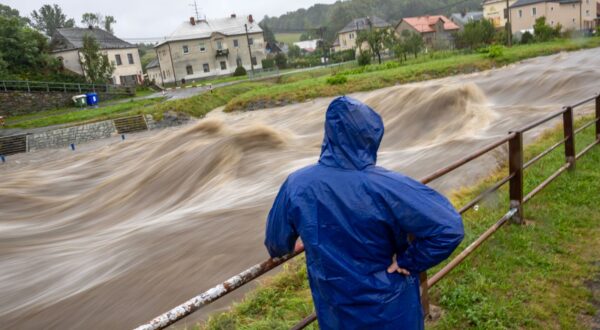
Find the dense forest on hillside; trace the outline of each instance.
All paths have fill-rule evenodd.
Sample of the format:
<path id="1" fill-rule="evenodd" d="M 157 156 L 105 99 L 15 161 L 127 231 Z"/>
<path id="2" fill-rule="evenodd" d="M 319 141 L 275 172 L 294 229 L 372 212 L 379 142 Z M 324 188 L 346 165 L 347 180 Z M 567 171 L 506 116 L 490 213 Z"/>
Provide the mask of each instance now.
<path id="1" fill-rule="evenodd" d="M 348 1 L 338 1 L 332 5 L 317 4 L 307 9 L 300 9 L 283 15 L 279 17 L 265 17 L 262 22 L 275 32 L 296 32 L 307 31 L 321 27 L 327 27 L 326 38 L 332 40 L 336 33 L 353 19 L 368 16 L 378 16 L 393 24 L 401 19 L 399 18 L 429 14 L 448 14 L 465 10 L 481 10 L 481 0 L 350 0 Z"/>

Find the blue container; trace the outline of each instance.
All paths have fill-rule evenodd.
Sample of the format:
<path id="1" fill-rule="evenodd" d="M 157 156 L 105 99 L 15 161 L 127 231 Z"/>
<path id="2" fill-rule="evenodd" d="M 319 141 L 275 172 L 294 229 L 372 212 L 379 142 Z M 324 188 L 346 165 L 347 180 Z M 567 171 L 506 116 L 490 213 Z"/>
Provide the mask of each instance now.
<path id="1" fill-rule="evenodd" d="M 87 93 L 86 96 L 86 100 L 88 105 L 90 106 L 97 105 L 99 100 L 98 101 L 98 97 L 97 93 Z"/>

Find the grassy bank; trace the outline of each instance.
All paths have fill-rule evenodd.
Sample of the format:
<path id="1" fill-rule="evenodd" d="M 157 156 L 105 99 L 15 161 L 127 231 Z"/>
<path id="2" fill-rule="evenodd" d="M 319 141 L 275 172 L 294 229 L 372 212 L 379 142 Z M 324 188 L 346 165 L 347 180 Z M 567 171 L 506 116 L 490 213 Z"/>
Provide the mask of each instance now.
<path id="1" fill-rule="evenodd" d="M 589 321 L 596 311 L 590 302 L 591 294 L 584 283 L 598 274 L 599 269 L 593 263 L 600 260 L 600 214 L 597 209 L 600 198 L 600 147 L 596 147 L 578 162 L 576 171 L 565 173 L 524 207 L 528 226 L 507 225 L 498 232 L 469 258 L 431 290 L 432 302 L 443 309 L 443 316 L 437 321 L 428 325 L 428 329 L 560 329 L 589 329 Z M 198 325 L 195 329 L 287 329 L 313 311 L 304 261 L 300 259 L 287 264 L 284 272 L 266 281 L 242 302 L 233 306 L 231 311 L 215 315 L 205 325 Z M 465 216 L 466 239 L 457 252 L 463 249 L 507 211 L 508 196 L 504 190 L 481 204 L 478 211 L 471 210 Z M 555 151 L 525 172 L 525 184 L 528 192 L 564 163 L 562 148 Z M 470 189 L 463 189 L 451 198 L 456 206 L 463 205 L 507 172 L 505 167 L 483 182 Z M 527 160 L 562 138 L 562 129 L 554 129 L 527 148 Z M 593 129 L 587 129 L 577 139 L 578 150 L 594 139 Z"/>

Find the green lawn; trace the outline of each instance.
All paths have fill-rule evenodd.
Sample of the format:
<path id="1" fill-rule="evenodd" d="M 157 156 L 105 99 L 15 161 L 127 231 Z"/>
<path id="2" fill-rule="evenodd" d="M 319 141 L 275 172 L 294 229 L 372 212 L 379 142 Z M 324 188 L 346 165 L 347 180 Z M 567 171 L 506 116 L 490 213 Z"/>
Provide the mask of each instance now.
<path id="1" fill-rule="evenodd" d="M 300 37 L 302 33 L 275 33 L 275 38 L 278 42 L 282 42 L 288 45 L 292 45 L 293 43 L 298 42 L 300 41 Z"/>
<path id="2" fill-rule="evenodd" d="M 593 265 L 600 259 L 600 213 L 598 207 L 600 200 L 600 149 L 598 146 L 577 162 L 577 171 L 566 172 L 524 207 L 528 226 L 508 225 L 502 228 L 470 257 L 431 290 L 432 303 L 442 308 L 443 316 L 437 321 L 427 325 L 431 329 L 590 329 L 589 318 L 597 312 L 591 303 L 591 294 L 584 282 L 599 275 L 599 267 Z M 245 300 L 233 306 L 229 312 L 215 314 L 206 324 L 196 325 L 195 329 L 287 329 L 313 311 L 303 257 L 287 264 L 284 271 L 269 279 L 264 279 L 260 287 L 246 296 Z M 503 190 L 482 203 L 477 211 L 471 210 L 464 215 L 466 237 L 457 254 L 500 218 L 508 209 L 508 194 Z M 541 182 L 564 163 L 563 151 L 559 148 L 525 172 L 525 185 L 528 191 Z M 473 188 L 463 189 L 451 198 L 456 207 L 463 205 L 506 173 L 505 167 Z M 562 138 L 562 128 L 552 130 L 526 149 L 527 160 Z M 578 151 L 594 139 L 593 129 L 589 128 L 577 138 Z"/>
<path id="3" fill-rule="evenodd" d="M 96 108 L 88 108 L 80 109 L 73 107 L 52 110 L 17 116 L 7 117 L 5 127 L 8 128 L 32 128 L 43 127 L 62 124 L 77 123 L 110 119 L 144 112 L 149 107 L 156 105 L 164 100 L 163 98 L 148 99 L 135 101 L 131 100 L 127 102 L 117 103 Z"/>

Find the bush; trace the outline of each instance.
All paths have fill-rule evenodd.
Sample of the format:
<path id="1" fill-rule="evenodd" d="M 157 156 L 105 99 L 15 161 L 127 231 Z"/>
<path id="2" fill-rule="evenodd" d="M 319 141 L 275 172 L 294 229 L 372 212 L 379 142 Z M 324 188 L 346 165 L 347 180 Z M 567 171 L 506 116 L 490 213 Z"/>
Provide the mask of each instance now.
<path id="1" fill-rule="evenodd" d="M 534 40 L 534 36 L 528 31 L 527 31 L 522 35 L 521 40 L 521 44 L 528 44 L 533 42 Z"/>
<path id="2" fill-rule="evenodd" d="M 281 53 L 280 53 L 276 55 L 274 59 L 276 65 L 279 69 L 283 69 L 287 67 L 287 58 L 285 54 Z"/>
<path id="3" fill-rule="evenodd" d="M 488 48 L 487 57 L 490 58 L 494 59 L 502 57 L 504 54 L 504 47 L 501 45 L 493 45 Z"/>
<path id="4" fill-rule="evenodd" d="M 546 23 L 546 17 L 541 17 L 536 20 L 534 27 L 534 31 L 535 39 L 541 42 L 549 41 L 560 36 L 560 33 L 563 27 L 559 24 L 554 28 L 547 24 Z"/>
<path id="5" fill-rule="evenodd" d="M 275 65 L 275 63 L 274 59 L 263 59 L 262 62 L 262 68 L 265 69 L 269 69 L 274 67 Z"/>
<path id="6" fill-rule="evenodd" d="M 347 50 L 343 51 L 337 52 L 331 54 L 331 60 L 336 63 L 341 62 L 351 61 L 356 59 L 356 54 L 354 50 Z"/>
<path id="7" fill-rule="evenodd" d="M 238 76 L 243 76 L 247 75 L 246 69 L 242 66 L 238 66 L 235 71 L 233 75 L 233 76 L 237 77 Z"/>
<path id="8" fill-rule="evenodd" d="M 338 75 L 340 74 L 327 78 L 326 82 L 330 85 L 338 85 L 345 84 L 347 81 L 347 77 L 344 75 Z"/>
<path id="9" fill-rule="evenodd" d="M 371 64 L 371 57 L 372 59 L 371 53 L 367 51 L 362 51 L 357 58 L 358 64 L 360 66 L 365 66 Z"/>

